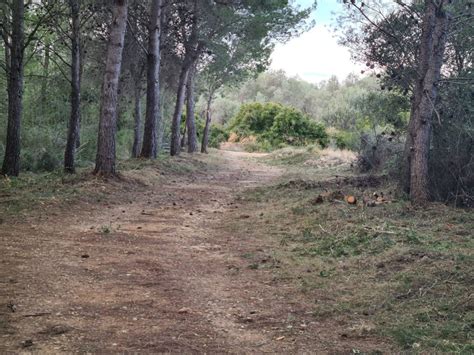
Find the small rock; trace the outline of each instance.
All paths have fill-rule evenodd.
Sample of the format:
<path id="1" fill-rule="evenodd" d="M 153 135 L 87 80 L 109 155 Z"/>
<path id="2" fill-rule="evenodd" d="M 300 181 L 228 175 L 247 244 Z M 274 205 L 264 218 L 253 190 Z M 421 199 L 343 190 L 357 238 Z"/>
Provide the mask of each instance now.
<path id="1" fill-rule="evenodd" d="M 33 346 L 33 341 L 31 339 L 28 339 L 23 341 L 22 340 L 21 345 L 24 349 L 25 348 Z"/>
<path id="2" fill-rule="evenodd" d="M 81 254 L 81 258 L 86 259 L 90 257 L 91 256 L 87 254 L 83 254 L 82 256 Z"/>
<path id="3" fill-rule="evenodd" d="M 11 312 L 15 312 L 17 308 L 17 306 L 12 302 L 14 301 L 10 301 L 7 305 L 7 306 L 10 310 Z"/>
<path id="4" fill-rule="evenodd" d="M 314 205 L 319 204 L 324 202 L 324 200 L 322 196 L 320 195 L 317 196 L 317 197 L 312 200 L 311 199 L 311 204 Z"/>
<path id="5" fill-rule="evenodd" d="M 191 311 L 190 308 L 189 308 L 184 307 L 180 309 L 179 308 L 178 313 L 183 314 L 191 313 L 189 312 Z"/>

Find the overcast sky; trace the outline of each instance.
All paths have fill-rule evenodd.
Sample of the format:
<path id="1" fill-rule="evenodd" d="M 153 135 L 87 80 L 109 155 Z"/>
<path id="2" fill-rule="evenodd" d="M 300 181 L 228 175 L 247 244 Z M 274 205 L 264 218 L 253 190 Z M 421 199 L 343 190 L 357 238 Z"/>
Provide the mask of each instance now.
<path id="1" fill-rule="evenodd" d="M 291 76 L 297 76 L 310 82 L 318 82 L 328 79 L 331 75 L 335 75 L 341 80 L 345 78 L 350 72 L 359 73 L 362 67 L 361 65 L 355 64 L 350 60 L 350 54 L 348 50 L 338 44 L 336 39 L 330 30 L 331 19 L 334 18 L 333 12 L 337 12 L 341 10 L 342 6 L 337 0 L 318 0 L 318 5 L 316 10 L 312 15 L 316 22 L 316 26 L 299 37 L 295 38 L 284 44 L 278 44 L 272 56 L 272 62 L 271 69 L 277 70 L 281 69 Z M 312 0 L 296 0 L 297 4 L 306 7 L 310 6 L 314 1 Z"/>

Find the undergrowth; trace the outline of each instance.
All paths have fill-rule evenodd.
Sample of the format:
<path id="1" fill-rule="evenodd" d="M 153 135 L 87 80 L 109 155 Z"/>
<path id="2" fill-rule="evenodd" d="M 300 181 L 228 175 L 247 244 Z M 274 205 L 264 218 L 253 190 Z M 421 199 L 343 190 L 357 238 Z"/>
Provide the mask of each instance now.
<path id="1" fill-rule="evenodd" d="M 117 167 L 118 173 L 115 178 L 107 179 L 97 177 L 92 174 L 93 166 L 78 169 L 76 174 L 67 174 L 60 170 L 56 170 L 52 172 L 38 173 L 25 172 L 17 178 L 0 177 L 0 220 L 19 215 L 35 208 L 48 208 L 54 206 L 60 206 L 65 204 L 72 205 L 80 201 L 85 201 L 101 203 L 107 203 L 109 196 L 115 191 L 137 189 L 145 189 L 149 186 L 161 182 L 166 183 L 171 176 L 180 177 L 203 173 L 215 169 L 218 158 L 215 154 L 209 154 L 204 157 L 198 156 L 193 157 L 186 154 L 176 158 L 163 154 L 156 160 L 131 159 L 118 161 Z"/>
<path id="2" fill-rule="evenodd" d="M 266 161 L 287 169 L 287 174 L 276 184 L 249 190 L 239 198 L 247 203 L 249 215 L 256 216 L 244 223 L 252 225 L 252 230 L 245 229 L 246 233 L 253 233 L 256 238 L 270 238 L 275 246 L 273 251 L 281 266 L 272 270 L 276 279 L 289 280 L 299 285 L 300 289 L 315 299 L 314 317 L 320 319 L 336 317 L 345 321 L 348 336 L 367 336 L 371 334 L 388 337 L 404 351 L 426 353 L 441 352 L 474 353 L 474 295 L 472 286 L 474 282 L 474 243 L 472 231 L 474 227 L 474 211 L 435 204 L 426 209 L 415 209 L 409 202 L 396 197 L 389 182 L 360 186 L 352 184 L 347 163 L 335 167 L 331 173 L 319 169 L 318 164 L 308 166 L 307 159 L 314 159 L 314 153 L 299 150 L 266 156 Z M 360 202 L 352 207 L 342 199 L 330 199 L 314 202 L 316 196 L 331 196 L 335 191 L 343 195 L 354 194 Z M 387 195 L 386 203 L 368 208 L 361 200 L 372 197 L 374 193 Z M 231 227 L 235 232 L 243 228 L 236 219 Z M 341 171 L 338 178 L 333 178 L 336 171 Z"/>

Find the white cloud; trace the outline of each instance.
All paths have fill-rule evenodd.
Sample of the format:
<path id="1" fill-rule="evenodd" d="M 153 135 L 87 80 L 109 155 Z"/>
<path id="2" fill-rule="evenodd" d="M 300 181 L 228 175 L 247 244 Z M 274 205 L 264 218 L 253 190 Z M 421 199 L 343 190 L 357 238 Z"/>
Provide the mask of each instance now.
<path id="1" fill-rule="evenodd" d="M 278 70 L 283 70 L 290 76 L 297 76 L 310 82 L 319 82 L 326 79 L 335 74 L 341 81 L 350 73 L 360 73 L 362 66 L 351 61 L 348 49 L 339 45 L 337 40 L 329 30 L 322 26 L 317 26 L 298 37 L 293 39 L 286 43 L 277 45 L 271 57 L 272 60 L 271 69 Z"/>

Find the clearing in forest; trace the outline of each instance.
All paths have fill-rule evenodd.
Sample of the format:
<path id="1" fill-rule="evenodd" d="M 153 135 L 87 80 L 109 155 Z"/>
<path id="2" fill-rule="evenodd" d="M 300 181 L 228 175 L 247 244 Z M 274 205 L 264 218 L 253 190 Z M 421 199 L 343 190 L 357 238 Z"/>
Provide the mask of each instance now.
<path id="1" fill-rule="evenodd" d="M 384 176 L 356 176 L 350 171 L 351 154 L 289 149 L 269 154 L 254 154 L 235 151 L 214 151 L 207 156 L 162 157 L 157 162 L 133 161 L 122 163 L 120 179 L 105 181 L 84 173 L 73 177 L 52 174 L 32 178 L 27 175 L 15 181 L 2 180 L 0 194 L 0 247 L 2 251 L 0 274 L 0 352 L 95 352 L 250 353 L 396 352 L 401 350 L 470 352 L 474 350 L 472 340 L 473 304 L 472 291 L 473 260 L 472 249 L 473 212 L 434 204 L 428 210 L 416 209 L 395 195 Z M 351 206 L 344 199 L 350 194 L 359 202 Z"/>

